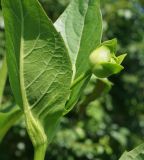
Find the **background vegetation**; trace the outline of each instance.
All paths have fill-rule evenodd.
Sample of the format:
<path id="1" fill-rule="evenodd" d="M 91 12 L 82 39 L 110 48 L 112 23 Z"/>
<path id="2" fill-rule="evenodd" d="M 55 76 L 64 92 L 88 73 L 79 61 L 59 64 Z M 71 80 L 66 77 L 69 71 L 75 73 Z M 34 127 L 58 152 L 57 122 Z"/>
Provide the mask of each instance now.
<path id="1" fill-rule="evenodd" d="M 95 91 L 95 87 L 99 82 L 92 78 L 91 82 L 87 87 L 84 93 L 73 111 L 62 119 L 61 125 L 53 141 L 50 145 L 47 152 L 47 160 L 117 160 L 124 151 L 127 150 L 132 149 L 143 142 L 144 138 L 144 4 L 143 0 L 140 1 L 136 0 L 102 0 L 101 5 L 103 17 L 103 23 L 104 27 L 103 40 L 111 39 L 115 37 L 118 39 L 119 45 L 119 52 L 122 53 L 128 52 L 128 55 L 124 63 L 125 70 L 118 75 L 110 78 L 111 82 L 114 84 L 109 92 L 106 91 L 102 94 L 100 94 L 100 88 Z M 23 122 L 20 121 L 9 131 L 4 140 L 0 145 L 0 160 L 31 160 L 33 155 L 33 149 L 31 143 L 25 130 Z M 61 14 L 69 2 L 69 0 L 39 0 L 53 21 Z M 5 48 L 4 25 L 1 10 L 0 13 L 0 61 L 5 53 Z M 9 85 L 8 80 L 7 83 L 3 100 L 3 105 L 11 106 L 15 104 Z"/>

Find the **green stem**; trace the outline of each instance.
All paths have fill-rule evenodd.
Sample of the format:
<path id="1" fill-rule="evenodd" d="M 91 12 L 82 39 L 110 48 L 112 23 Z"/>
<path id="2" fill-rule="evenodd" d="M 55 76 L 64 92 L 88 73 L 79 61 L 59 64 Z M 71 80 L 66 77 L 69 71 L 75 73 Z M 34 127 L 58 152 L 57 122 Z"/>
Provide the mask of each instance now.
<path id="1" fill-rule="evenodd" d="M 35 147 L 34 152 L 34 160 L 44 160 L 45 159 L 45 155 L 47 146 L 48 145 L 45 144 Z"/>
<path id="2" fill-rule="evenodd" d="M 25 113 L 25 117 L 27 129 L 29 135 L 33 144 L 34 148 L 34 160 L 44 160 L 45 155 L 47 147 L 48 141 L 47 142 L 47 137 L 43 128 L 41 124 L 41 123 L 38 118 L 34 116 L 30 110 L 26 110 Z M 26 108 L 28 108 L 27 106 Z"/>
<path id="3" fill-rule="evenodd" d="M 1 107 L 1 103 L 4 89 L 7 77 L 7 69 L 6 58 L 6 54 L 3 61 L 2 68 L 0 70 L 0 105 Z"/>
<path id="4" fill-rule="evenodd" d="M 71 90 L 73 88 L 80 82 L 84 79 L 91 75 L 92 73 L 89 69 L 88 71 L 81 75 L 76 79 L 74 81 L 71 86 Z"/>

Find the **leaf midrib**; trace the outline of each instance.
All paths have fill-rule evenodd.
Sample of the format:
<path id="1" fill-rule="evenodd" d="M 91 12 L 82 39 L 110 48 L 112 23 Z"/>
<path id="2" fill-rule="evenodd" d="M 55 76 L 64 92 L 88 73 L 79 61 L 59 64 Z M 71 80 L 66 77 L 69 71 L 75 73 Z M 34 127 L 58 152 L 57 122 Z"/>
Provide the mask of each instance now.
<path id="1" fill-rule="evenodd" d="M 22 3 L 23 2 L 19 1 L 20 5 L 21 17 L 21 30 L 20 47 L 20 63 L 19 61 L 20 69 L 20 86 L 22 98 L 23 103 L 22 101 L 24 111 L 25 119 L 29 134 L 32 139 L 33 144 L 37 147 L 37 146 L 42 144 L 46 142 L 46 136 L 41 124 L 38 118 L 35 117 L 32 112 L 28 101 L 27 98 L 27 96 L 24 84 L 24 74 L 23 76 L 24 70 L 24 38 L 24 17 Z M 37 140 L 35 139 L 37 136 Z M 37 131 L 36 133 L 34 132 Z"/>
<path id="2" fill-rule="evenodd" d="M 19 70 L 20 74 L 20 86 L 22 97 L 23 102 L 22 105 L 23 103 L 24 112 L 28 112 L 29 104 L 27 100 L 26 91 L 25 92 L 24 81 L 24 75 L 23 77 L 24 70 L 23 63 L 24 65 L 23 61 L 24 63 L 23 59 L 24 51 L 24 41 L 23 37 L 24 33 L 24 25 L 23 10 L 22 5 L 21 3 L 23 2 L 19 1 L 20 5 L 21 17 L 21 31 L 20 46 L 20 59 L 19 63 L 20 67 L 20 72 Z"/>

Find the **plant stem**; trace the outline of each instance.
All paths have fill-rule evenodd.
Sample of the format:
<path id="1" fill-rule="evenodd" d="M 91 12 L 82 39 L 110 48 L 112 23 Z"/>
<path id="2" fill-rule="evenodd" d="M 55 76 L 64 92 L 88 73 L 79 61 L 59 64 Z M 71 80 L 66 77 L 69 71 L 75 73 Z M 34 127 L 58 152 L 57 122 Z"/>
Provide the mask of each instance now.
<path id="1" fill-rule="evenodd" d="M 29 135 L 31 139 L 32 143 L 34 147 L 34 160 L 44 160 L 45 155 L 47 147 L 48 141 L 47 142 L 47 137 L 43 128 L 41 124 L 41 123 L 37 117 L 32 114 L 31 110 L 28 110 L 28 107 L 25 107 L 26 111 L 25 109 L 25 117 L 27 129 Z"/>
<path id="2" fill-rule="evenodd" d="M 4 89 L 7 77 L 7 69 L 6 58 L 6 54 L 3 60 L 2 68 L 0 68 L 0 78 L 1 76 L 0 81 L 0 105 L 1 107 L 1 103 Z"/>
<path id="3" fill-rule="evenodd" d="M 45 156 L 47 145 L 45 144 L 38 146 L 34 148 L 34 160 L 44 160 L 45 158 Z"/>
<path id="4" fill-rule="evenodd" d="M 84 79 L 91 75 L 92 73 L 89 69 L 88 71 L 81 75 L 76 79 L 74 81 L 71 86 L 71 90 L 73 88 L 80 82 Z"/>

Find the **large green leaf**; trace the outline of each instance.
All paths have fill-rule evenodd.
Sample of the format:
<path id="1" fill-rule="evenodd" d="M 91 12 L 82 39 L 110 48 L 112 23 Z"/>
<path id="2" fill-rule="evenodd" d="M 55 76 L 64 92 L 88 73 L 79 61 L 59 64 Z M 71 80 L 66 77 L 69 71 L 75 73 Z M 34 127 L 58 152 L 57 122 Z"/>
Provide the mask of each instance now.
<path id="1" fill-rule="evenodd" d="M 0 69 L 0 110 L 1 108 L 1 103 L 4 89 L 7 77 L 7 67 L 6 60 L 6 56 L 5 56 L 3 61 L 2 66 Z"/>
<path id="2" fill-rule="evenodd" d="M 92 51 L 100 44 L 102 35 L 102 19 L 100 9 L 100 4 L 99 0 L 72 0 L 68 7 L 55 23 L 55 26 L 62 36 L 68 49 L 72 62 L 74 72 L 73 77 L 74 81 L 78 78 L 83 74 L 89 70 L 89 56 Z M 70 99 L 67 103 L 66 108 L 68 110 L 70 110 L 77 101 L 81 93 L 85 87 L 91 76 L 92 75 L 89 75 L 84 78 L 78 85 L 72 88 L 72 91 Z"/>
<path id="3" fill-rule="evenodd" d="M 120 159 L 118 160 L 143 160 L 144 158 L 144 144 L 141 145 L 129 152 L 124 152 L 124 153 Z"/>
<path id="4" fill-rule="evenodd" d="M 9 0 L 2 0 L 3 13 L 5 22 L 6 35 L 7 57 L 10 81 L 13 92 L 16 100 L 19 105 L 25 114 L 25 118 L 28 132 L 34 145 L 37 150 L 41 150 L 39 146 L 43 146 L 41 152 L 44 152 L 46 145 L 42 145 L 50 141 L 52 132 L 56 127 L 62 114 L 65 104 L 69 97 L 70 93 L 70 89 L 72 74 L 72 68 L 70 59 L 67 50 L 63 41 L 59 33 L 55 29 L 53 25 L 44 12 L 37 0 L 17 0 L 13 1 Z M 37 154 L 34 158 L 40 158 Z M 43 159 L 43 153 L 42 155 L 41 159 Z"/>

